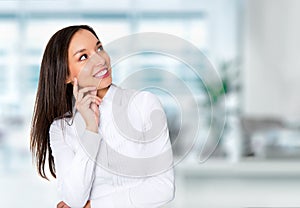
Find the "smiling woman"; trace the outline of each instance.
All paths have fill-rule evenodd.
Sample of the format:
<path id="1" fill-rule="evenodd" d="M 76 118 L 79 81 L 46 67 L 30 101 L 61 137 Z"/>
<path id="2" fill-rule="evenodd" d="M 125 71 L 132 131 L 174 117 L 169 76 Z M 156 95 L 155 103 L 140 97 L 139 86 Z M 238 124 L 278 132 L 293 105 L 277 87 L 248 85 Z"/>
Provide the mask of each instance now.
<path id="1" fill-rule="evenodd" d="M 173 156 L 165 114 L 158 99 L 152 93 L 122 89 L 112 83 L 110 59 L 93 29 L 88 26 L 81 25 L 67 27 L 55 33 L 48 43 L 43 56 L 32 124 L 30 145 L 32 152 L 36 159 L 38 171 L 42 177 L 47 179 L 45 171 L 45 163 L 47 159 L 52 176 L 57 178 L 58 190 L 61 201 L 57 204 L 57 208 L 80 207 L 118 207 L 122 208 L 139 207 L 159 207 L 172 200 L 174 196 Z"/>
<path id="2" fill-rule="evenodd" d="M 68 51 L 68 64 L 70 72 L 70 76 L 68 77 L 67 82 L 73 82 L 75 76 L 76 78 L 77 76 L 80 86 L 84 87 L 89 86 L 97 86 L 99 95 L 99 97 L 103 97 L 108 87 L 112 82 L 111 73 L 110 59 L 108 55 L 104 50 L 102 44 L 94 34 L 87 30 L 80 30 L 72 37 Z M 90 67 L 91 63 L 97 63 L 94 67 Z M 89 64 L 88 66 L 84 67 L 88 62 Z"/>

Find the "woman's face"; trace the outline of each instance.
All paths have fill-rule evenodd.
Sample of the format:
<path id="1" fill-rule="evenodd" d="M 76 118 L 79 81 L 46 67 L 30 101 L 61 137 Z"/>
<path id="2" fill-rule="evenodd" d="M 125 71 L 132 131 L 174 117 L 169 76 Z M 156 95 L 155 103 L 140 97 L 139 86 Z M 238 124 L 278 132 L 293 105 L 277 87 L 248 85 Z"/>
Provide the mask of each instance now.
<path id="1" fill-rule="evenodd" d="M 101 43 L 89 30 L 81 29 L 74 34 L 70 42 L 68 50 L 68 64 L 70 75 L 67 80 L 67 82 L 73 82 L 75 77 L 77 78 L 80 87 L 95 86 L 99 89 L 107 88 L 112 82 L 111 71 L 110 58 L 106 52 L 104 51 Z"/>

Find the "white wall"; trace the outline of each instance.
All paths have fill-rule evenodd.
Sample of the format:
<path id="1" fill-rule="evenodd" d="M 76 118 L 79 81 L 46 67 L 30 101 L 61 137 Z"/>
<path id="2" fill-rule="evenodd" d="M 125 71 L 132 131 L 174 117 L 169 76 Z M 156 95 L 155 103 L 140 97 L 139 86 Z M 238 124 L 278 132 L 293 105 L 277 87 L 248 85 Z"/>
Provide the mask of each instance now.
<path id="1" fill-rule="evenodd" d="M 243 78 L 244 88 L 243 110 L 246 115 L 257 116 L 267 116 L 278 117 L 286 119 L 295 119 L 300 120 L 300 26 L 300 1 L 296 0 L 246 0 L 245 11 L 245 34 Z"/>

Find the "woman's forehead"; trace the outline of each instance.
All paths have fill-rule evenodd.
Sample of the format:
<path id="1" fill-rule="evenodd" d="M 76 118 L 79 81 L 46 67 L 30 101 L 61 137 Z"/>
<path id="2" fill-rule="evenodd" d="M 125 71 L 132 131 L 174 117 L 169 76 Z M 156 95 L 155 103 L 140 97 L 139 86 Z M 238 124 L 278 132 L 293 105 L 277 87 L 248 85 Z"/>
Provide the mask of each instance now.
<path id="1" fill-rule="evenodd" d="M 93 48 L 97 45 L 98 41 L 99 41 L 92 32 L 89 31 L 84 29 L 81 29 L 75 33 L 72 38 L 70 43 L 69 48 L 70 52 L 74 52 L 81 49 L 87 49 L 92 47 Z"/>

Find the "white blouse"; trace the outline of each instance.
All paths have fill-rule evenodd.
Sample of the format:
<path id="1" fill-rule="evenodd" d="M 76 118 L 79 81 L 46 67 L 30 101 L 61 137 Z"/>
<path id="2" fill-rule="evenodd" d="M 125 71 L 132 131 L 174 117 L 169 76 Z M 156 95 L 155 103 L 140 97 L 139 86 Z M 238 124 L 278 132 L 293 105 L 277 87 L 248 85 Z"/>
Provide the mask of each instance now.
<path id="1" fill-rule="evenodd" d="M 166 118 L 160 102 L 152 93 L 144 91 L 140 92 L 122 89 L 112 84 L 103 99 L 99 107 L 100 111 L 100 122 L 98 134 L 85 129 L 85 123 L 79 112 L 75 112 L 73 119 L 65 119 L 55 120 L 50 127 L 50 143 L 55 164 L 59 197 L 70 207 L 83 207 L 89 199 L 93 208 L 111 208 L 115 207 L 126 208 L 136 207 L 149 208 L 162 206 L 174 198 L 175 188 L 174 183 L 173 158 Z"/>

